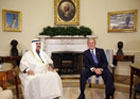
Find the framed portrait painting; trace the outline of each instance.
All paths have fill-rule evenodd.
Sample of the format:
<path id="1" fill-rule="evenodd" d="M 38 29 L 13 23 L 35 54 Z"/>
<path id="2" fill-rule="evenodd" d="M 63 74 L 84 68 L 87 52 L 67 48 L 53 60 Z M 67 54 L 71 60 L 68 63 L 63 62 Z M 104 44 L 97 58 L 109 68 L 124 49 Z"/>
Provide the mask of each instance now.
<path id="1" fill-rule="evenodd" d="M 10 31 L 13 32 L 11 31 L 20 32 L 21 30 L 21 12 L 20 11 L 16 11 L 8 10 L 3 9 L 2 11 L 3 23 L 3 31 Z"/>
<path id="2" fill-rule="evenodd" d="M 137 25 L 137 10 L 126 10 L 128 11 L 123 11 L 109 12 L 108 15 L 108 32 L 132 32 L 136 31 Z"/>
<path id="3" fill-rule="evenodd" d="M 54 24 L 57 25 L 79 25 L 79 0 L 54 0 L 54 15 L 55 13 L 54 17 L 55 16 L 54 20 Z"/>

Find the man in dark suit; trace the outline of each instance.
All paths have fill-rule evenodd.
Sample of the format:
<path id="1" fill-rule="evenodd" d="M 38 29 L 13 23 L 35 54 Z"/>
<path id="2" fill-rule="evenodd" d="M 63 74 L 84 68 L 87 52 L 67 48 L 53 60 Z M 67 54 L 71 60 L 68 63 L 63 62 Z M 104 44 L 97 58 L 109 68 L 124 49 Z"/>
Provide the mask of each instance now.
<path id="1" fill-rule="evenodd" d="M 91 38 L 89 38 L 87 42 L 89 49 L 84 52 L 83 55 L 85 68 L 81 71 L 80 80 L 80 90 L 81 92 L 79 97 L 77 98 L 80 99 L 85 99 L 85 95 L 84 93 L 86 82 L 89 77 L 93 75 L 99 76 L 103 76 L 102 77 L 104 81 L 105 87 L 105 92 L 106 98 L 104 99 L 110 99 L 111 95 L 112 97 L 114 93 L 114 81 L 113 74 L 109 71 L 108 67 L 108 63 L 106 58 L 104 50 L 100 48 L 97 48 L 95 47 L 96 43 L 95 39 Z"/>

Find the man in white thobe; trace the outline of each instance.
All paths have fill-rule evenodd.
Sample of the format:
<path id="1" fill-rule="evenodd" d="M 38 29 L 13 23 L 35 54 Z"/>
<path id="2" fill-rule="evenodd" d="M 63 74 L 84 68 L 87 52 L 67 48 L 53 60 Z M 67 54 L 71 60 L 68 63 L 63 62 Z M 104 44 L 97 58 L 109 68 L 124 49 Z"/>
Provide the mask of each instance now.
<path id="1" fill-rule="evenodd" d="M 20 63 L 20 67 L 21 73 L 19 75 L 22 84 L 22 88 L 24 99 L 60 99 L 60 98 L 62 99 L 62 89 L 61 80 L 59 76 L 53 69 L 51 66 L 53 63 L 53 62 L 49 56 L 44 52 L 43 52 L 42 48 L 42 44 L 39 39 L 36 39 L 32 40 L 32 50 L 25 53 L 22 58 Z"/>

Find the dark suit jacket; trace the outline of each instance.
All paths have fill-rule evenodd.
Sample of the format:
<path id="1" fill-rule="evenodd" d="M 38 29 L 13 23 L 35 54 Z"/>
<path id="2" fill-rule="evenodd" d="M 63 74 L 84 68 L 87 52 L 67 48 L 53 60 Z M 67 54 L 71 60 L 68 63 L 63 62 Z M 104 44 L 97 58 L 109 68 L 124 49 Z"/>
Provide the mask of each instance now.
<path id="1" fill-rule="evenodd" d="M 84 60 L 85 67 L 90 69 L 91 68 L 93 67 L 98 68 L 106 69 L 108 65 L 108 64 L 104 50 L 100 48 L 96 48 L 96 56 L 98 61 L 98 65 L 96 67 L 94 61 L 92 58 L 92 56 L 89 49 L 85 51 L 84 51 L 83 55 L 84 54 L 83 58 Z"/>

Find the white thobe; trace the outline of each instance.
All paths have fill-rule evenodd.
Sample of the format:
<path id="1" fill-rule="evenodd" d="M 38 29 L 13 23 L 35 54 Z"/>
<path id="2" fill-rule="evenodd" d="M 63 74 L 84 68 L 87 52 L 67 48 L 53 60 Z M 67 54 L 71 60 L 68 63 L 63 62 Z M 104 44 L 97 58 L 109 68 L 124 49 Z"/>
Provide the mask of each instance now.
<path id="1" fill-rule="evenodd" d="M 52 61 L 49 56 L 45 53 L 43 53 L 45 60 L 46 58 L 46 63 L 43 63 L 35 57 L 32 51 L 27 51 L 23 56 L 20 63 L 20 70 L 23 71 L 27 68 L 28 68 L 33 71 L 34 71 L 35 75 L 29 75 L 26 73 L 21 72 L 19 75 L 20 79 L 21 79 L 22 87 L 23 94 L 25 99 L 52 99 L 56 97 L 61 97 L 62 99 L 62 85 L 61 80 L 59 76 L 56 72 L 48 71 L 48 68 L 49 64 L 52 64 Z"/>

